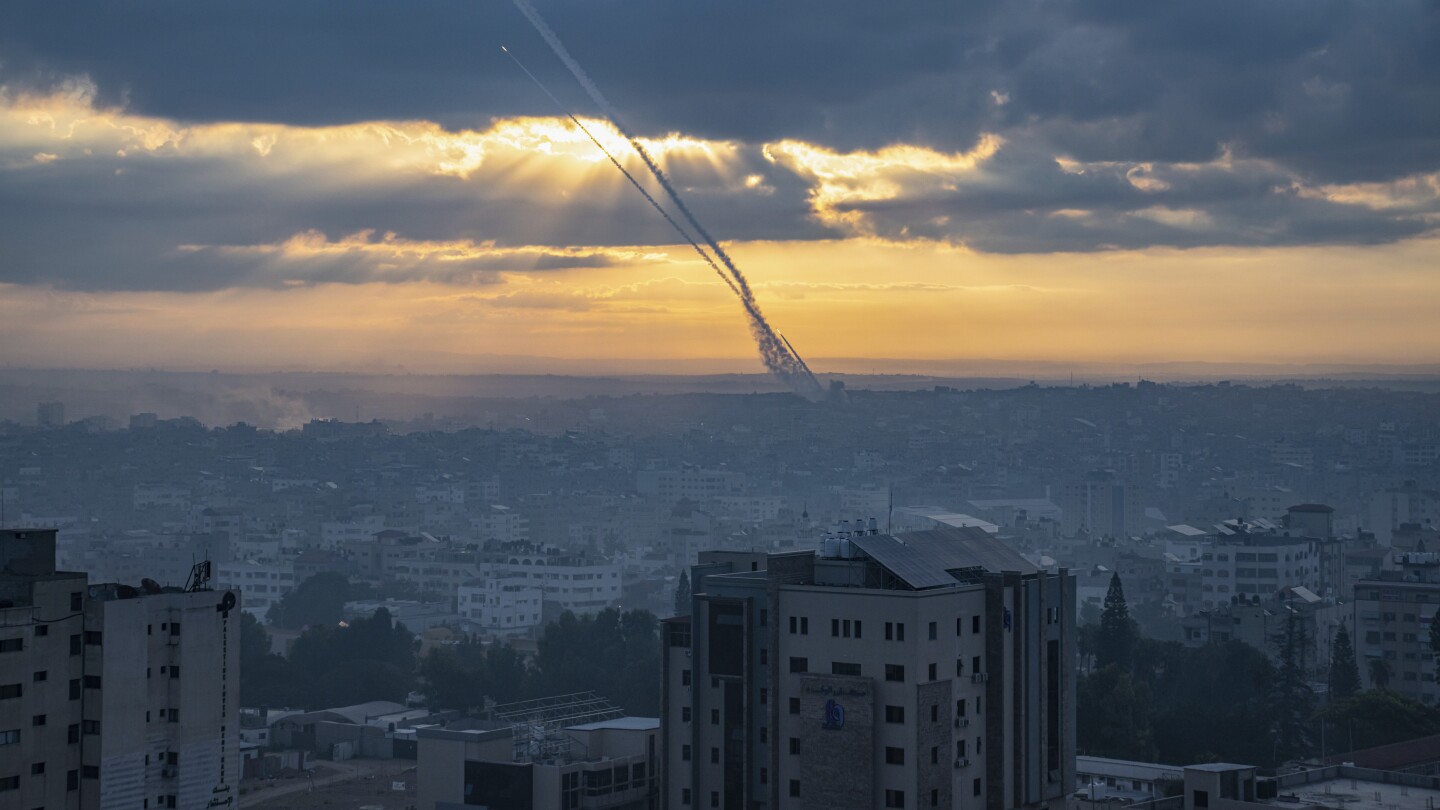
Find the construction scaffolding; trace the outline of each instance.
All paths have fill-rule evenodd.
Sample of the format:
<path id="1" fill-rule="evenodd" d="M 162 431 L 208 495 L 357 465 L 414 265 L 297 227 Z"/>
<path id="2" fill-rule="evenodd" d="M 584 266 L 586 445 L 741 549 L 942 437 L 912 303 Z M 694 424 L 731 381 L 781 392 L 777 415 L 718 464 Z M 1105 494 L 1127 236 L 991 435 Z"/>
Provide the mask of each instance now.
<path id="1" fill-rule="evenodd" d="M 574 750 L 583 747 L 578 741 L 564 733 L 564 729 L 571 726 L 610 720 L 625 716 L 623 710 L 593 692 L 583 692 L 498 705 L 491 712 L 496 719 L 510 725 L 513 739 L 513 761 L 518 762 L 545 762 L 568 761 L 584 757 L 584 752 Z"/>

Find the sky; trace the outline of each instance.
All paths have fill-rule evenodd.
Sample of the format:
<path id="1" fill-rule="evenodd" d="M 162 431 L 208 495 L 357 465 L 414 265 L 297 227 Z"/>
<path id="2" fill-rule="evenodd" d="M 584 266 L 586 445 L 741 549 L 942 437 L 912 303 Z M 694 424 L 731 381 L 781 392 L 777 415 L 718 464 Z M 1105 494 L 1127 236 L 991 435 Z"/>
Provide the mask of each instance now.
<path id="1" fill-rule="evenodd" d="M 1433 363 L 1440 343 L 1440 4 L 1429 0 L 1215 0 L 1201 4 L 1133 0 L 970 0 L 966 2 L 535 0 L 535 5 L 680 188 L 694 212 L 748 275 L 760 307 L 819 372 L 852 359 L 1369 364 Z M 744 314 L 732 294 L 499 47 L 505 45 L 644 182 L 641 161 L 512 4 L 500 0 L 302 0 L 273 4 L 12 0 L 0 13 L 0 365 L 32 367 L 489 371 L 502 356 L 562 357 L 577 374 L 615 360 L 706 360 L 705 370 L 760 371 Z"/>

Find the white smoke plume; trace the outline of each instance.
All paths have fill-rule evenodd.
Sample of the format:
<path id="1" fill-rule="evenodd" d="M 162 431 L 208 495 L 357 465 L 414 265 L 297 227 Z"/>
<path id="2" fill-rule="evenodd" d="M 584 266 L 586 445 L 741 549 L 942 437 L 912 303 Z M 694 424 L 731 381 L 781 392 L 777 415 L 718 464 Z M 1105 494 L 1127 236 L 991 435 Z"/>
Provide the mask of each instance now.
<path id="1" fill-rule="evenodd" d="M 612 124 L 628 141 L 681 214 L 729 272 L 721 274 L 739 299 L 749 318 L 751 331 L 762 359 L 768 370 L 801 396 L 815 400 L 823 395 L 820 385 L 807 366 L 786 340 L 781 338 L 763 315 L 743 274 L 730 257 L 694 216 L 661 168 L 636 137 L 620 120 L 618 113 L 528 0 L 513 0 L 516 6 L 546 42 Z M 716 270 L 715 263 L 626 171 L 629 179 Z M 611 157 L 618 168 L 620 163 Z"/>

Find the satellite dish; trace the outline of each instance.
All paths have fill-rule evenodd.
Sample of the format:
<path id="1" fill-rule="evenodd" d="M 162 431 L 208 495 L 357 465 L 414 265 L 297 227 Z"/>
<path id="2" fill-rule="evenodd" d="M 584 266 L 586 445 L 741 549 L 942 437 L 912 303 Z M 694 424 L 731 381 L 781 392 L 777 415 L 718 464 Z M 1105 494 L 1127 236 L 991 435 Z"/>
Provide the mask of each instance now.
<path id="1" fill-rule="evenodd" d="M 228 612 L 235 607 L 237 600 L 233 591 L 226 591 L 223 595 L 217 609 L 222 612 Z"/>

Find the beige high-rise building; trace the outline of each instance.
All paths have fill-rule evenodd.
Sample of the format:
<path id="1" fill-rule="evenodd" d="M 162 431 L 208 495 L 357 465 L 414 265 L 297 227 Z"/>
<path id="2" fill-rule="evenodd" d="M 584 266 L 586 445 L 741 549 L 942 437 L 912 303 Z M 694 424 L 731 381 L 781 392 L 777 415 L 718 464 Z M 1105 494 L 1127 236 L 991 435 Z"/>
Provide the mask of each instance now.
<path id="1" fill-rule="evenodd" d="M 1045 573 L 981 530 L 949 528 L 887 535 L 869 528 L 826 535 L 819 550 L 781 554 L 706 552 L 691 573 L 695 591 L 692 615 L 665 621 L 662 636 L 663 797 L 667 808 L 752 808 L 934 807 L 994 810 L 1062 805 L 1074 775 L 1074 578 L 1065 572 Z"/>
<path id="2" fill-rule="evenodd" d="M 235 807 L 240 767 L 238 713 L 239 612 L 234 593 L 206 590 L 203 578 L 188 589 L 89 583 L 85 573 L 55 571 L 55 530 L 0 530 L 0 810 L 60 810 Z"/>

